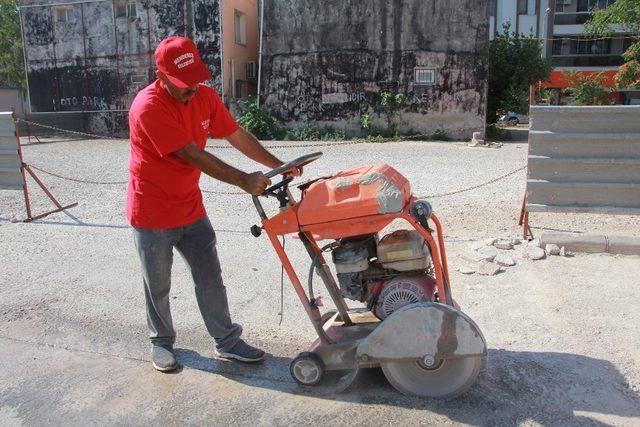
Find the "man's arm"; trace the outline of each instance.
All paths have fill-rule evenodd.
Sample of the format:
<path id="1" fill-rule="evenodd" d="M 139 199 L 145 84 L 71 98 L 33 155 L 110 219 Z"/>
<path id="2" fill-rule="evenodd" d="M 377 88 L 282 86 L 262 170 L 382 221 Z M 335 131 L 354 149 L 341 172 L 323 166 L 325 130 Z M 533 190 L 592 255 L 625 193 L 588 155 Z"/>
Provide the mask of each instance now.
<path id="1" fill-rule="evenodd" d="M 256 172 L 248 174 L 233 167 L 225 163 L 211 154 L 197 146 L 195 142 L 191 142 L 182 148 L 172 153 L 182 160 L 198 168 L 208 175 L 219 180 L 239 187 L 248 193 L 255 195 L 260 195 L 271 182 L 266 178 L 262 172 Z"/>
<path id="2" fill-rule="evenodd" d="M 260 143 L 254 135 L 247 131 L 239 127 L 239 129 L 226 138 L 229 143 L 244 154 L 251 159 L 268 167 L 273 169 L 284 163 L 267 151 Z"/>

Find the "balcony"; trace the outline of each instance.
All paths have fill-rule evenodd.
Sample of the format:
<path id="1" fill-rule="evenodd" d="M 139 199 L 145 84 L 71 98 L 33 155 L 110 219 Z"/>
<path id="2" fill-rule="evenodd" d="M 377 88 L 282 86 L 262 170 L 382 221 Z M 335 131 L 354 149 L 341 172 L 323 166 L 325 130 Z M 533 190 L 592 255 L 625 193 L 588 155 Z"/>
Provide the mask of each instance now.
<path id="1" fill-rule="evenodd" d="M 591 15 L 591 12 L 577 12 L 573 13 L 556 13 L 554 17 L 554 25 L 583 25 L 587 22 Z"/>
<path id="2" fill-rule="evenodd" d="M 623 58 L 619 55 L 555 55 L 552 57 L 553 67 L 613 67 L 622 65 L 624 62 Z"/>

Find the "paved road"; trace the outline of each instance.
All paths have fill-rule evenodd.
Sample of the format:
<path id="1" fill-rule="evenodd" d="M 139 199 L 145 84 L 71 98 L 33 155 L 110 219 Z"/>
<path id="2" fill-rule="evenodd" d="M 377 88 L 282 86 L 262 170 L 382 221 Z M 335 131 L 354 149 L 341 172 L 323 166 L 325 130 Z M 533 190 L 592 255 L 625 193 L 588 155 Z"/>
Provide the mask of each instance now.
<path id="1" fill-rule="evenodd" d="M 172 301 L 182 371 L 167 376 L 150 368 L 140 277 L 131 235 L 123 218 L 124 186 L 90 186 L 42 176 L 62 201 L 80 201 L 70 216 L 60 213 L 32 224 L 12 223 L 10 218 L 23 216 L 20 193 L 0 192 L 0 417 L 1 425 L 83 424 L 216 423 L 235 425 L 260 424 L 276 425 L 329 423 L 363 425 L 420 424 L 486 424 L 567 425 L 600 424 L 631 425 L 640 423 L 640 329 L 639 257 L 584 255 L 533 262 L 525 261 L 495 277 L 465 276 L 453 271 L 453 295 L 481 327 L 490 345 L 489 358 L 476 386 L 459 400 L 439 401 L 401 396 L 388 385 L 380 371 L 366 372 L 351 391 L 336 395 L 329 381 L 313 391 L 299 389 L 288 374 L 289 360 L 310 343 L 313 333 L 287 282 L 285 288 L 283 324 L 279 326 L 280 271 L 266 239 L 254 239 L 246 230 L 257 218 L 247 197 L 206 195 L 206 204 L 216 228 L 234 318 L 244 325 L 247 339 L 266 348 L 272 356 L 263 364 L 251 366 L 213 360 L 211 343 L 202 324 L 184 264 L 176 256 Z M 359 164 L 390 162 L 410 178 L 416 193 L 434 194 L 473 185 L 523 165 L 527 145 L 515 144 L 498 149 L 471 149 L 461 144 L 403 143 L 322 147 L 327 155 L 306 170 L 312 176 Z M 453 269 L 467 240 L 519 234 L 514 222 L 524 186 L 523 173 L 476 191 L 433 201 L 445 224 Z M 26 146 L 26 161 L 68 175 L 106 181 L 126 178 L 127 145 L 118 142 L 82 141 Z M 536 225 L 554 229 L 640 231 L 637 217 L 540 216 Z M 309 265 L 298 242 L 287 241 L 295 264 L 304 272 Z M 250 165 L 231 150 L 211 149 L 230 162 L 249 169 Z M 277 155 L 294 157 L 311 149 L 276 149 Z M 203 189 L 234 190 L 203 178 Z M 46 207 L 34 189 L 37 210 Z"/>

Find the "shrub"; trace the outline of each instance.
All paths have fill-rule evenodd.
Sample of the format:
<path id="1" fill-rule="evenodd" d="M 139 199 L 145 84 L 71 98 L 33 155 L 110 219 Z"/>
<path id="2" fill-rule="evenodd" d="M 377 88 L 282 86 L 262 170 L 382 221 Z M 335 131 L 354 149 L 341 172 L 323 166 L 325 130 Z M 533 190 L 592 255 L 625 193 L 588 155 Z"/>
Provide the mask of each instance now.
<path id="1" fill-rule="evenodd" d="M 237 123 L 246 130 L 250 132 L 259 139 L 266 140 L 281 139 L 284 135 L 284 130 L 277 120 L 260 108 L 254 99 L 249 98 L 239 102 L 241 113 Z"/>

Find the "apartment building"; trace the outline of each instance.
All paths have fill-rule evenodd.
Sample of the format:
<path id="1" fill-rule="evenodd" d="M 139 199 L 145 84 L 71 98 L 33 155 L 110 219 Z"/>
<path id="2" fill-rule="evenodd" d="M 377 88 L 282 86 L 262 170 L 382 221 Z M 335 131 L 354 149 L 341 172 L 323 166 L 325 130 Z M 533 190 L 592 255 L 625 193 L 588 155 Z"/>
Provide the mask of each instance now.
<path id="1" fill-rule="evenodd" d="M 554 68 L 549 82 L 542 85 L 555 93 L 550 102 L 562 104 L 567 103 L 562 90 L 569 85 L 566 74 L 567 70 L 588 74 L 605 73 L 605 86 L 611 89 L 610 101 L 622 104 L 640 104 L 640 91 L 615 88 L 615 76 L 619 68 L 623 63 L 622 53 L 632 44 L 632 38 L 621 27 L 611 27 L 614 32 L 611 37 L 594 40 L 583 35 L 585 24 L 594 8 L 606 8 L 616 0 L 490 0 L 489 8 L 491 37 L 501 30 L 504 23 L 510 22 L 512 30 L 527 36 L 532 35 L 540 40 L 544 56 L 552 59 Z"/>

